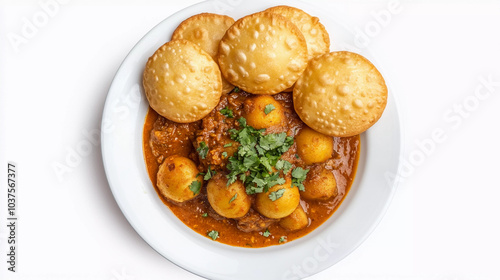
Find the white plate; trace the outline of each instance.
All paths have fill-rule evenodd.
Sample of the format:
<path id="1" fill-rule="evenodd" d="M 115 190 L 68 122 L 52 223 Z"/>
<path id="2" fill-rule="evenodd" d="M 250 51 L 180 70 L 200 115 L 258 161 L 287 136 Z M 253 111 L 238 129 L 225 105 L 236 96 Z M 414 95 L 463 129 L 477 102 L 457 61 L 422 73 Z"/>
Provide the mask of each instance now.
<path id="1" fill-rule="evenodd" d="M 352 187 L 343 203 L 330 219 L 307 236 L 283 245 L 256 249 L 234 247 L 215 242 L 194 232 L 177 219 L 158 197 L 148 177 L 143 158 L 142 145 L 142 129 L 148 106 L 142 91 L 142 73 L 146 62 L 156 49 L 167 41 L 178 24 L 190 16 L 204 12 L 226 14 L 236 19 L 278 4 L 285 4 L 303 9 L 313 15 L 318 16 L 332 37 L 332 50 L 346 49 L 357 52 L 374 61 L 366 50 L 359 50 L 354 47 L 354 35 L 332 18 L 332 12 L 323 13 L 321 9 L 299 1 L 229 0 L 203 2 L 180 11 L 161 22 L 142 38 L 130 52 L 118 70 L 110 88 L 104 109 L 102 127 L 102 149 L 104 166 L 111 189 L 118 204 L 128 221 L 145 241 L 167 259 L 185 269 L 201 276 L 214 279 L 298 279 L 321 271 L 336 263 L 353 251 L 372 231 L 383 215 L 395 190 L 395 183 L 386 179 L 387 174 L 398 174 L 400 146 L 400 125 L 394 97 L 390 91 L 387 107 L 380 121 L 361 137 L 361 154 L 357 175 Z"/>

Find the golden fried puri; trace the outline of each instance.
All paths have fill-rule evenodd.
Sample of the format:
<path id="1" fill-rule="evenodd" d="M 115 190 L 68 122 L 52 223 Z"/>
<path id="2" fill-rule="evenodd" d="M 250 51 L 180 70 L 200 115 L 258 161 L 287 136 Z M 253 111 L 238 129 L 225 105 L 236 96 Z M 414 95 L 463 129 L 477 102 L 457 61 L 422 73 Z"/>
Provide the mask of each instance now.
<path id="1" fill-rule="evenodd" d="M 295 85 L 293 93 L 294 107 L 300 118 L 311 128 L 326 135 L 344 137 L 360 134 L 375 124 L 382 114 L 386 106 L 388 90 L 382 76 L 372 63 L 359 54 L 345 51 L 340 51 L 323 55 L 315 58 L 310 61 L 306 69 Z"/>
<path id="2" fill-rule="evenodd" d="M 219 102 L 222 92 L 222 88 L 221 75 L 218 66 L 209 54 L 193 43 L 186 40 L 173 40 L 160 47 L 149 59 L 143 74 L 143 85 L 145 93 L 151 107 L 158 113 L 164 117 L 175 122 L 184 123 L 194 122 L 206 116 Z"/>
<path id="3" fill-rule="evenodd" d="M 227 30 L 219 45 L 218 61 L 223 76 L 231 83 L 250 93 L 259 94 L 273 94 L 278 93 L 292 86 L 303 72 L 307 64 L 307 46 L 303 34 L 292 22 L 277 14 L 265 12 L 261 12 L 241 18 Z"/>
<path id="4" fill-rule="evenodd" d="M 312 16 L 300 9 L 288 6 L 275 6 L 264 11 L 275 13 L 283 16 L 288 19 L 300 29 L 306 41 L 308 50 L 308 59 L 311 59 L 315 57 L 329 52 L 330 48 L 330 37 L 324 26 L 319 22 L 319 18 Z"/>
<path id="5" fill-rule="evenodd" d="M 193 42 L 206 52 L 215 60 L 217 54 L 220 41 L 228 28 L 235 22 L 234 19 L 228 16 L 209 13 L 202 13 L 193 16 L 185 20 L 177 27 L 172 36 L 172 40 L 184 39 Z M 229 93 L 234 87 L 222 77 L 222 93 Z"/>

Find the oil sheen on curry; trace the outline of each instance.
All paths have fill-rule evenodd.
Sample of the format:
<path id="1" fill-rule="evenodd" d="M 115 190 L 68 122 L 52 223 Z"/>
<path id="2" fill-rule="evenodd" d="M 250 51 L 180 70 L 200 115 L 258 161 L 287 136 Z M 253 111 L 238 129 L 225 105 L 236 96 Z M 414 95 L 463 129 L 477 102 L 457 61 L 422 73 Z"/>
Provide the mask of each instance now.
<path id="1" fill-rule="evenodd" d="M 294 110 L 292 93 L 281 93 L 273 95 L 254 95 L 237 89 L 222 95 L 218 104 L 209 114 L 200 120 L 188 123 L 178 123 L 164 118 L 150 108 L 146 117 L 143 133 L 143 147 L 147 169 L 152 183 L 161 199 L 184 224 L 205 237 L 228 245 L 252 248 L 283 244 L 304 236 L 325 222 L 335 211 L 347 194 L 355 176 L 360 148 L 359 135 L 348 137 L 334 137 L 319 133 L 304 124 Z"/>

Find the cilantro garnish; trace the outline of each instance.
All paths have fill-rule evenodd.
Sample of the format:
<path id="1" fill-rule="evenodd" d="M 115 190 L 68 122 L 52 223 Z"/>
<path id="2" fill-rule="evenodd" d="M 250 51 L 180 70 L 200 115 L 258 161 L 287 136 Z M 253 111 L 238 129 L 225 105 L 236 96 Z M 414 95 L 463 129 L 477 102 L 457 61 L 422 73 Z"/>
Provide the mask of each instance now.
<path id="1" fill-rule="evenodd" d="M 235 93 L 236 93 L 240 92 L 240 88 L 236 87 L 233 89 L 234 94 Z"/>
<path id="2" fill-rule="evenodd" d="M 201 143 L 200 141 L 198 148 L 196 150 L 201 158 L 204 159 L 205 159 L 208 153 L 209 149 L 205 142 L 203 140 Z"/>
<path id="3" fill-rule="evenodd" d="M 276 152 L 280 154 L 280 155 L 287 151 L 289 148 L 293 143 L 293 138 L 288 136 L 283 132 L 284 133 L 271 134 L 263 135 L 259 140 L 260 147 L 266 151 L 271 151 L 276 150 Z"/>
<path id="4" fill-rule="evenodd" d="M 276 169 L 281 170 L 283 170 L 284 174 L 288 174 L 288 173 L 292 167 L 292 164 L 289 162 L 285 160 L 281 160 L 280 158 L 276 164 Z"/>
<path id="5" fill-rule="evenodd" d="M 265 237 L 269 237 L 271 233 L 270 232 L 267 228 L 263 233 L 262 235 Z"/>
<path id="6" fill-rule="evenodd" d="M 298 154 L 295 154 L 295 158 L 297 159 L 301 159 L 300 158 Z"/>
<path id="7" fill-rule="evenodd" d="M 275 167 L 277 168 L 275 169 L 282 170 L 284 168 L 284 164 L 285 160 L 278 160 Z"/>
<path id="8" fill-rule="evenodd" d="M 223 146 L 224 148 L 229 147 L 233 146 L 232 145 L 232 143 L 228 143 Z"/>
<path id="9" fill-rule="evenodd" d="M 208 217 L 208 213 L 203 213 L 201 216 L 205 218 L 206 217 Z"/>
<path id="10" fill-rule="evenodd" d="M 223 115 L 229 118 L 233 118 L 234 117 L 233 112 L 233 111 L 226 106 L 226 107 L 220 110 L 219 112 Z"/>
<path id="11" fill-rule="evenodd" d="M 279 240 L 279 243 L 282 243 L 287 241 L 287 237 L 285 236 L 281 236 Z"/>
<path id="12" fill-rule="evenodd" d="M 275 106 L 271 104 L 269 104 L 265 106 L 264 113 L 267 115 L 268 114 L 275 109 Z"/>
<path id="13" fill-rule="evenodd" d="M 292 176 L 292 187 L 295 186 L 297 186 L 298 187 L 300 191 L 304 191 L 305 189 L 303 182 L 306 178 L 306 176 L 309 171 L 309 169 L 307 169 L 305 170 L 300 167 L 298 167 L 294 169 L 291 174 Z"/>
<path id="14" fill-rule="evenodd" d="M 268 134 L 264 135 L 265 129 L 258 130 L 252 127 L 247 125 L 246 119 L 242 117 L 238 121 L 240 126 L 240 130 L 234 129 L 229 130 L 231 139 L 239 142 L 240 144 L 236 153 L 228 159 L 227 169 L 231 172 L 227 176 L 228 180 L 227 185 L 234 183 L 238 179 L 243 181 L 248 194 L 267 192 L 272 186 L 285 183 L 285 179 L 280 177 L 280 171 L 276 172 L 273 168 L 278 162 L 282 154 L 286 152 L 293 145 L 293 138 L 288 136 L 284 133 Z M 284 162 L 279 170 L 292 168 Z"/>
<path id="15" fill-rule="evenodd" d="M 192 191 L 194 195 L 196 195 L 200 192 L 201 188 L 201 182 L 197 181 L 193 181 L 189 187 L 191 191 Z"/>
<path id="16" fill-rule="evenodd" d="M 223 159 L 224 157 L 225 159 L 228 155 L 227 152 L 222 152 Z"/>
<path id="17" fill-rule="evenodd" d="M 209 232 L 208 233 L 207 235 L 213 239 L 211 240 L 217 240 L 215 239 L 219 238 L 219 232 L 214 230 L 213 230 Z"/>
<path id="18" fill-rule="evenodd" d="M 285 192 L 285 189 L 279 189 L 279 190 L 272 192 L 268 195 L 269 199 L 272 201 L 274 201 L 282 197 Z"/>
<path id="19" fill-rule="evenodd" d="M 211 166 L 209 165 L 207 172 L 204 175 L 204 180 L 207 181 L 213 177 L 217 172 L 213 170 L 211 170 Z"/>
<path id="20" fill-rule="evenodd" d="M 238 194 L 236 192 L 235 194 L 229 201 L 229 203 L 233 202 L 237 197 Z"/>

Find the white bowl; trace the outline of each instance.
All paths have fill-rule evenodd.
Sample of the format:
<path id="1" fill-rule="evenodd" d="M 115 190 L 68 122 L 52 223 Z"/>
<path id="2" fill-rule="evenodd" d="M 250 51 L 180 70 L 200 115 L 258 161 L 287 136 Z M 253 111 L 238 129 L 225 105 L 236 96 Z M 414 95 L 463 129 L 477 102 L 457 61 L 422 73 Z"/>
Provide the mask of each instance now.
<path id="1" fill-rule="evenodd" d="M 148 177 L 143 158 L 142 143 L 142 130 L 148 106 L 142 87 L 142 73 L 146 62 L 156 49 L 169 40 L 173 31 L 180 22 L 192 15 L 204 12 L 226 14 L 236 19 L 275 5 L 284 4 L 300 8 L 313 15 L 318 16 L 332 37 L 332 50 L 348 50 L 357 52 L 375 62 L 367 51 L 354 48 L 354 35 L 319 8 L 299 1 L 229 0 L 214 0 L 200 3 L 177 12 L 160 23 L 142 38 L 130 52 L 118 70 L 108 93 L 102 121 L 102 151 L 105 170 L 113 194 L 123 213 L 133 227 L 148 244 L 167 259 L 192 273 L 211 279 L 298 279 L 317 273 L 336 263 L 353 251 L 372 231 L 382 217 L 395 191 L 395 183 L 389 179 L 389 174 L 398 174 L 401 136 L 399 119 L 394 98 L 390 90 L 386 109 L 380 121 L 361 136 L 361 152 L 357 174 L 353 186 L 344 201 L 332 217 L 311 233 L 301 238 L 282 245 L 255 249 L 234 247 L 216 242 L 200 235 L 183 224 L 158 197 Z"/>

